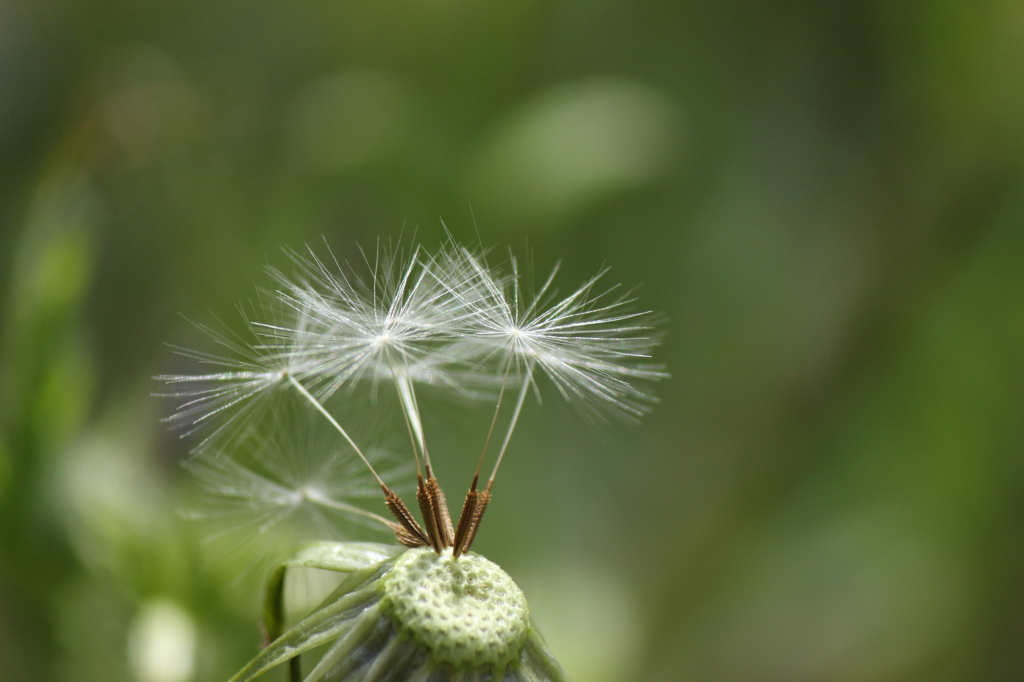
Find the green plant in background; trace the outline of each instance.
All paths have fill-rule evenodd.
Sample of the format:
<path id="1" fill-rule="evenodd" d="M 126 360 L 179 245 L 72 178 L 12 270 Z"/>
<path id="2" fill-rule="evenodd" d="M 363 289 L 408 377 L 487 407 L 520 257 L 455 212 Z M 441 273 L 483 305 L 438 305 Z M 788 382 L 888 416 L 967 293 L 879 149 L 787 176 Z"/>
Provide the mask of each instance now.
<path id="1" fill-rule="evenodd" d="M 275 285 L 246 318 L 251 339 L 207 329 L 230 353 L 229 357 L 182 350 L 192 360 L 216 366 L 216 372 L 161 376 L 185 402 L 173 419 L 195 431 L 211 423 L 190 463 L 215 502 L 215 509 L 229 515 L 245 541 L 278 546 L 275 536 L 316 542 L 273 569 L 267 582 L 264 613 L 266 647 L 233 680 L 243 682 L 288 661 L 292 681 L 301 680 L 300 654 L 328 645 L 305 680 L 565 680 L 565 676 L 533 624 L 525 597 L 507 573 L 470 550 L 491 497 L 495 478 L 528 395 L 544 375 L 564 397 L 594 416 L 639 417 L 653 401 L 644 384 L 667 376 L 647 358 L 657 341 L 649 314 L 631 311 L 632 296 L 596 288 L 603 272 L 566 297 L 558 298 L 551 273 L 534 295 L 526 295 L 516 259 L 494 269 L 481 254 L 448 243 L 433 255 L 416 248 L 405 258 L 379 252 L 366 278 L 314 255 L 291 254 L 300 274 L 293 278 L 271 269 Z M 454 524 L 432 466 L 420 404 L 421 393 L 452 392 L 466 400 L 493 400 L 494 411 L 460 516 Z M 395 489 L 401 469 L 383 469 L 381 452 L 360 447 L 351 434 L 359 405 L 381 396 L 384 387 L 393 387 L 412 449 L 420 523 Z M 316 568 L 348 575 L 319 607 L 285 632 L 285 574 L 290 567 Z M 389 530 L 402 546 L 324 540 L 347 531 L 353 522 Z M 381 491 L 392 521 L 361 507 L 358 499 Z M 493 436 L 501 432 L 493 467 L 485 483 L 479 479 Z"/>

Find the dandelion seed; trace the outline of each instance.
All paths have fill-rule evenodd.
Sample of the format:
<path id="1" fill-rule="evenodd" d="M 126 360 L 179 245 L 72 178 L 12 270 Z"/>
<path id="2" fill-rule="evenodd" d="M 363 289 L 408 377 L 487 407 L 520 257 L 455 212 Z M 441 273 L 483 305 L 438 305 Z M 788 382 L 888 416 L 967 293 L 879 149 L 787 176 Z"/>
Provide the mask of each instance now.
<path id="1" fill-rule="evenodd" d="M 191 360 L 218 368 L 212 373 L 162 376 L 183 403 L 173 420 L 195 430 L 210 422 L 214 430 L 200 444 L 190 466 L 217 501 L 209 508 L 245 517 L 238 527 L 246 538 L 265 543 L 282 528 L 291 540 L 300 524 L 307 539 L 321 542 L 275 568 L 267 584 L 267 648 L 233 679 L 244 682 L 287 660 L 293 682 L 300 680 L 299 654 L 323 644 L 332 643 L 305 681 L 399 679 L 422 680 L 564 680 L 564 675 L 536 632 L 521 593 L 505 572 L 470 551 L 492 496 L 491 490 L 530 391 L 540 394 L 538 376 L 547 377 L 563 397 L 594 415 L 635 418 L 647 411 L 654 400 L 646 385 L 667 376 L 648 356 L 658 341 L 650 314 L 632 311 L 633 298 L 614 287 L 598 290 L 605 270 L 562 299 L 553 288 L 557 267 L 532 297 L 524 294 L 518 263 L 513 257 L 503 269 L 488 266 L 485 255 L 448 243 L 433 255 L 416 248 L 405 254 L 382 248 L 363 258 L 369 274 L 360 277 L 333 258 L 289 252 L 297 271 L 293 277 L 271 268 L 275 289 L 246 321 L 252 341 L 206 329 L 231 356 L 182 351 Z M 452 523 L 445 496 L 433 473 L 417 386 L 448 388 L 468 398 L 493 400 L 494 412 L 457 526 Z M 415 470 L 419 522 L 393 487 L 396 472 L 384 469 L 348 432 L 357 421 L 350 407 L 387 389 L 398 400 Z M 322 607 L 285 633 L 282 628 L 283 572 L 296 564 L 351 574 Z M 409 550 L 329 541 L 355 522 L 388 529 Z M 505 427 L 489 478 L 481 490 L 480 472 L 503 414 Z M 392 522 L 363 506 L 360 500 L 375 489 L 381 491 Z M 304 440 L 300 434 L 315 431 L 310 418 L 328 430 L 333 444 Z M 289 421 L 281 416 L 300 410 L 305 418 Z"/>
<path id="2" fill-rule="evenodd" d="M 272 394 L 287 382 L 288 376 L 303 376 L 314 369 L 313 360 L 315 349 L 308 345 L 315 339 L 314 320 L 300 313 L 291 315 L 265 293 L 259 304 L 250 310 L 240 308 L 250 339 L 228 331 L 227 325 L 221 325 L 223 332 L 201 323 L 196 325 L 226 351 L 227 356 L 174 347 L 177 353 L 202 365 L 211 365 L 221 370 L 204 374 L 172 374 L 157 376 L 157 380 L 165 382 L 172 389 L 159 395 L 181 400 L 178 410 L 169 420 L 173 425 L 183 427 L 187 437 L 216 420 L 198 449 L 216 442 L 222 434 L 243 430 L 247 422 L 257 417 L 272 399 Z"/>
<path id="3" fill-rule="evenodd" d="M 650 352 L 660 341 L 652 332 L 653 321 L 650 313 L 630 310 L 636 300 L 628 294 L 616 297 L 617 285 L 596 292 L 597 285 L 608 271 L 602 271 L 564 299 L 556 300 L 553 285 L 559 267 L 554 269 L 535 295 L 528 298 L 523 294 L 517 260 L 510 257 L 511 277 L 496 277 L 479 256 L 463 250 L 454 269 L 472 271 L 472 276 L 454 284 L 461 291 L 469 288 L 479 300 L 471 334 L 483 347 L 484 358 L 496 360 L 501 368 L 510 363 L 525 381 L 531 380 L 534 367 L 542 370 L 567 400 L 579 402 L 584 408 L 628 418 L 640 416 L 648 410 L 653 398 L 642 384 L 668 377 L 661 366 L 650 362 Z"/>
<path id="4" fill-rule="evenodd" d="M 273 561 L 296 552 L 304 543 L 316 540 L 339 540 L 350 538 L 356 526 L 372 529 L 391 529 L 392 523 L 369 510 L 368 500 L 379 495 L 379 489 L 366 467 L 352 452 L 347 443 L 297 396 L 282 395 L 275 401 L 275 408 L 257 420 L 252 420 L 217 448 L 205 447 L 186 463 L 189 470 L 195 475 L 204 494 L 200 504 L 186 514 L 219 529 L 208 538 L 220 551 L 232 553 L 247 570 L 238 580 L 241 585 L 251 573 L 266 570 Z M 395 463 L 391 455 L 381 450 L 370 450 L 368 458 L 400 491 L 412 472 L 408 465 Z"/>

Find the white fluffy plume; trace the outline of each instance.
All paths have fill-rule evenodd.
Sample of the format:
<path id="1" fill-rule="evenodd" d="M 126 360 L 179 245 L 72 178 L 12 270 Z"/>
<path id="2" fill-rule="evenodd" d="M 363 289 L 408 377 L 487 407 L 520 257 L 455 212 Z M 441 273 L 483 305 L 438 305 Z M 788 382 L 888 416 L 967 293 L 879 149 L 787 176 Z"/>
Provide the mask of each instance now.
<path id="1" fill-rule="evenodd" d="M 634 299 L 614 286 L 600 288 L 604 270 L 564 297 L 558 295 L 554 283 L 557 267 L 532 295 L 527 295 L 516 258 L 492 267 L 484 254 L 448 243 L 432 255 L 417 247 L 405 254 L 378 248 L 361 276 L 332 257 L 325 260 L 312 251 L 289 254 L 296 270 L 291 276 L 271 268 L 273 285 L 245 315 L 248 338 L 203 327 L 222 348 L 224 355 L 180 350 L 183 355 L 212 371 L 160 376 L 181 405 L 170 421 L 204 434 L 192 464 L 210 492 L 220 496 L 231 510 L 249 512 L 248 528 L 264 533 L 304 513 L 313 522 L 310 534 L 323 537 L 334 514 L 387 527 L 392 524 L 350 501 L 385 483 L 368 455 L 350 435 L 346 404 L 383 390 L 395 391 L 416 462 L 430 468 L 426 437 L 417 400 L 417 387 L 426 384 L 458 392 L 467 398 L 494 400 L 496 423 L 507 388 L 515 391 L 494 472 L 505 452 L 530 387 L 539 394 L 537 379 L 546 376 L 564 398 L 595 415 L 637 418 L 652 404 L 651 383 L 668 375 L 648 357 L 657 340 L 649 313 L 634 311 Z M 331 427 L 336 443 L 317 457 L 313 442 L 299 438 L 252 437 L 272 421 L 281 401 L 295 403 Z"/>

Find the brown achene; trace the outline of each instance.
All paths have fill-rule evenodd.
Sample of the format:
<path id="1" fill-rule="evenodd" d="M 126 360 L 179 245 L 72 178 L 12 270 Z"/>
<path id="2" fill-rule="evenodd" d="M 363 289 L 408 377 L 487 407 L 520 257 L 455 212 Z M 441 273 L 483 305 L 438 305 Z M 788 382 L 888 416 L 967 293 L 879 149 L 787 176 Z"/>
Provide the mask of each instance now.
<path id="1" fill-rule="evenodd" d="M 398 522 L 389 524 L 398 542 L 407 547 L 431 546 L 438 554 L 451 547 L 455 558 L 469 551 L 475 538 L 482 517 L 491 497 L 490 490 L 493 478 L 484 491 L 477 491 L 479 474 L 474 476 L 473 482 L 464 502 L 458 525 L 454 530 L 445 496 L 428 466 L 428 477 L 425 481 L 422 474 L 418 476 L 417 497 L 425 528 L 419 524 L 404 502 L 393 490 L 382 485 L 386 506 Z"/>

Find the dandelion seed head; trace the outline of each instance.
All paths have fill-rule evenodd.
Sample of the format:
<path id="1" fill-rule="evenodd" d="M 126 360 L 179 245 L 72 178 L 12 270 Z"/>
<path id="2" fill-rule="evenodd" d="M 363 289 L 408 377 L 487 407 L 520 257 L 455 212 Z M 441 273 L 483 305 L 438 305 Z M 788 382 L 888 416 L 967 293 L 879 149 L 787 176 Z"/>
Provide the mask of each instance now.
<path id="1" fill-rule="evenodd" d="M 471 250 L 449 242 L 433 253 L 417 247 L 404 251 L 382 248 L 363 254 L 360 268 L 313 252 L 288 252 L 294 269 L 290 274 L 268 267 L 272 288 L 259 290 L 257 301 L 242 309 L 243 333 L 198 324 L 221 347 L 222 354 L 178 350 L 198 371 L 160 376 L 180 405 L 172 420 L 189 434 L 204 430 L 191 465 L 213 500 L 209 508 L 235 520 L 249 540 L 283 536 L 288 541 L 343 538 L 345 525 L 367 523 L 386 528 L 389 523 L 352 500 L 376 494 L 394 472 L 377 472 L 373 457 L 348 434 L 352 405 L 377 402 L 383 392 L 396 398 L 401 412 L 415 463 L 431 472 L 427 436 L 429 428 L 421 419 L 417 387 L 429 386 L 470 399 L 496 401 L 495 424 L 507 390 L 510 394 L 492 480 L 504 455 L 527 394 L 542 395 L 541 379 L 588 415 L 637 419 L 655 400 L 649 386 L 668 375 L 649 356 L 661 338 L 652 330 L 657 320 L 648 312 L 636 311 L 633 293 L 605 283 L 606 269 L 563 296 L 556 289 L 557 265 L 538 288 L 529 291 L 517 260 L 513 255 L 495 265 L 485 250 Z M 329 431 L 336 442 L 327 447 L 294 438 L 312 427 L 282 417 L 298 410 Z"/>

